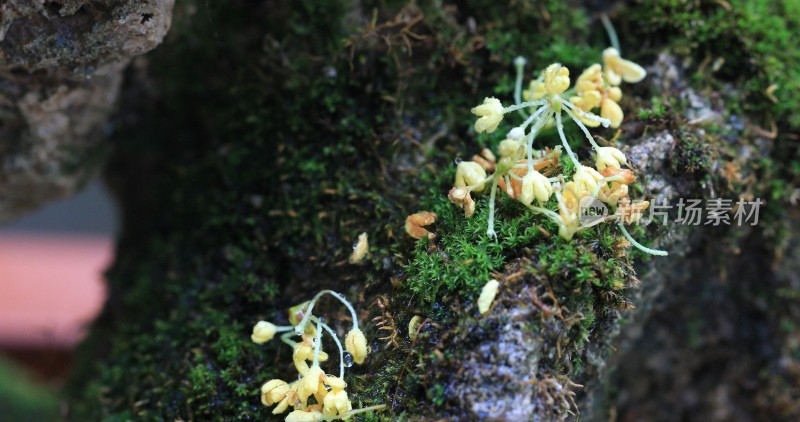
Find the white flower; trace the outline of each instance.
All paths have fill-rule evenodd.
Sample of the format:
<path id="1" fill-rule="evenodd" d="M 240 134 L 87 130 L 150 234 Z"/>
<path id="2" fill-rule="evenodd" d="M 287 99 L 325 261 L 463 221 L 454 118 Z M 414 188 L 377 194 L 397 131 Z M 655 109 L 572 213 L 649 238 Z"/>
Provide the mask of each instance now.
<path id="1" fill-rule="evenodd" d="M 482 105 L 472 108 L 471 112 L 479 117 L 475 124 L 475 130 L 479 133 L 485 132 L 490 133 L 494 132 L 503 118 L 504 108 L 500 101 L 493 97 L 486 97 Z"/>
<path id="2" fill-rule="evenodd" d="M 626 157 L 619 149 L 612 147 L 601 147 L 596 150 L 596 164 L 597 170 L 601 171 L 608 167 L 620 169 L 622 165 L 627 163 Z"/>
<path id="3" fill-rule="evenodd" d="M 523 177 L 521 193 L 517 199 L 524 204 L 529 205 L 532 203 L 533 199 L 535 199 L 541 204 L 542 204 L 548 201 L 553 192 L 553 188 L 548 178 L 537 171 L 533 171 L 528 173 Z"/>

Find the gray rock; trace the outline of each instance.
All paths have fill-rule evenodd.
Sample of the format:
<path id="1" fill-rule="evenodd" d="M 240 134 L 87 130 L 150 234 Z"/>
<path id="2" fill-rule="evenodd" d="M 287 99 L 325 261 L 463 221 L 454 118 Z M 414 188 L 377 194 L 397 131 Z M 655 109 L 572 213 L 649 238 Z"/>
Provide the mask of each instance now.
<path id="1" fill-rule="evenodd" d="M 56 1 L 12 1 L 4 2 L 0 10 L 0 223 L 6 223 L 50 201 L 68 196 L 81 187 L 103 165 L 106 147 L 103 141 L 110 128 L 106 125 L 121 86 L 123 70 L 132 58 L 150 50 L 161 42 L 170 27 L 173 0 L 139 1 L 135 0 L 99 1 L 72 0 Z"/>

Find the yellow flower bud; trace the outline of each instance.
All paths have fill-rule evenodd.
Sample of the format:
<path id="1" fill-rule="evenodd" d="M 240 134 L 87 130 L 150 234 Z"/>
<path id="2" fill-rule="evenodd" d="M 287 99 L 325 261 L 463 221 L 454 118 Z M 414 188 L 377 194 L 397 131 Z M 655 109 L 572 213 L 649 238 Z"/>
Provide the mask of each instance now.
<path id="1" fill-rule="evenodd" d="M 557 195 L 559 204 L 559 212 L 561 219 L 559 223 L 559 235 L 566 240 L 571 240 L 573 236 L 579 229 L 579 198 L 575 182 L 568 182 L 564 184 L 561 192 Z"/>
<path id="2" fill-rule="evenodd" d="M 296 368 L 301 375 L 305 375 L 309 369 L 309 365 L 305 362 L 313 360 L 314 348 L 305 344 L 299 344 L 294 348 L 293 355 L 293 360 Z M 327 361 L 328 357 L 327 353 L 320 351 L 319 357 L 319 361 L 323 362 Z"/>
<path id="3" fill-rule="evenodd" d="M 598 186 L 598 183 L 604 178 L 601 174 L 593 168 L 581 165 L 574 174 L 573 179 L 576 191 L 577 199 L 578 201 L 583 196 L 592 194 Z"/>
<path id="4" fill-rule="evenodd" d="M 542 204 L 548 201 L 553 192 L 552 186 L 548 178 L 537 171 L 533 171 L 528 173 L 523 177 L 521 193 L 517 199 L 523 204 L 530 205 L 535 198 L 540 204 Z"/>
<path id="5" fill-rule="evenodd" d="M 555 63 L 547 67 L 544 73 L 544 84 L 546 89 L 549 94 L 561 94 L 569 88 L 570 82 L 568 69 L 557 63 Z"/>
<path id="6" fill-rule="evenodd" d="M 261 390 L 262 395 L 261 398 L 262 404 L 269 406 L 282 400 L 290 390 L 289 386 L 285 381 L 278 379 L 273 379 L 262 385 Z"/>
<path id="7" fill-rule="evenodd" d="M 524 152 L 523 144 L 521 141 L 510 139 L 505 139 L 499 144 L 498 151 L 501 157 L 502 158 L 509 157 L 513 160 L 520 158 Z"/>
<path id="8" fill-rule="evenodd" d="M 315 411 L 294 410 L 294 411 L 288 414 L 285 420 L 287 422 L 320 422 L 325 420 L 324 416 L 321 412 Z"/>
<path id="9" fill-rule="evenodd" d="M 275 325 L 269 322 L 265 321 L 259 321 L 253 328 L 251 339 L 254 343 L 258 344 L 262 344 L 267 342 L 271 340 L 274 336 L 277 330 Z"/>
<path id="10" fill-rule="evenodd" d="M 484 132 L 491 133 L 496 130 L 503 118 L 504 108 L 500 101 L 493 97 L 486 97 L 482 105 L 472 108 L 471 112 L 479 117 L 475 124 L 475 128 L 476 132 L 480 133 Z"/>
<path id="11" fill-rule="evenodd" d="M 490 307 L 496 295 L 499 288 L 499 281 L 492 279 L 484 285 L 484 286 L 477 302 L 479 311 L 481 314 L 485 314 Z"/>
<path id="12" fill-rule="evenodd" d="M 355 363 L 359 364 L 363 363 L 368 353 L 367 341 L 364 335 L 360 329 L 354 328 L 347 335 L 345 339 L 346 350 L 351 354 Z"/>
<path id="13" fill-rule="evenodd" d="M 624 115 L 622 110 L 618 104 L 609 98 L 605 98 L 602 102 L 601 107 L 601 117 L 611 120 L 610 128 L 618 128 L 623 120 Z"/>
<path id="14" fill-rule="evenodd" d="M 602 147 L 597 150 L 596 160 L 595 160 L 597 169 L 601 171 L 608 167 L 617 168 L 617 169 L 621 168 L 621 165 L 627 163 L 626 157 L 619 149 L 611 147 Z"/>
<path id="15" fill-rule="evenodd" d="M 369 250 L 368 237 L 367 233 L 363 233 L 358 236 L 357 243 L 353 246 L 353 251 L 348 261 L 352 264 L 357 264 L 361 263 L 367 254 Z"/>
<path id="16" fill-rule="evenodd" d="M 600 88 L 603 82 L 601 66 L 598 64 L 593 64 L 585 70 L 578 78 L 575 85 L 576 91 L 580 94 L 590 91 L 594 91 Z"/>
<path id="17" fill-rule="evenodd" d="M 615 102 L 619 102 L 621 100 L 622 96 L 622 92 L 620 88 L 618 87 L 611 87 L 607 89 L 606 90 L 606 94 L 609 99 Z"/>
<path id="18" fill-rule="evenodd" d="M 348 412 L 352 407 L 348 398 L 346 391 L 342 390 L 332 391 L 323 398 L 323 414 L 327 416 L 334 416 Z"/>
<path id="19" fill-rule="evenodd" d="M 324 384 L 330 387 L 335 390 L 342 390 L 347 387 L 347 383 L 342 379 L 338 377 L 331 375 L 325 375 L 324 380 Z"/>
<path id="20" fill-rule="evenodd" d="M 288 407 L 290 403 L 290 399 L 288 395 L 283 398 L 273 410 L 272 413 L 276 415 L 284 412 Z"/>
<path id="21" fill-rule="evenodd" d="M 479 164 L 473 161 L 462 161 L 457 167 L 455 182 L 454 187 L 467 187 L 477 185 L 485 181 L 487 177 L 485 169 Z M 480 192 L 486 187 L 482 185 L 473 189 L 476 192 Z"/>
<path id="22" fill-rule="evenodd" d="M 599 106 L 602 98 L 600 92 L 596 90 L 587 91 L 578 96 L 570 98 L 570 102 L 577 107 L 586 112 L 589 112 L 593 109 Z"/>
<path id="23" fill-rule="evenodd" d="M 630 83 L 635 83 L 640 81 L 646 77 L 646 70 L 634 62 L 627 60 L 621 58 L 619 51 L 614 48 L 608 48 L 603 51 L 603 60 L 607 79 L 611 85 L 618 85 L 623 81 Z"/>
<path id="24" fill-rule="evenodd" d="M 318 365 L 313 365 L 299 381 L 299 385 L 297 391 L 298 396 L 302 402 L 306 402 L 308 398 L 318 392 L 320 383 L 324 373 Z"/>
<path id="25" fill-rule="evenodd" d="M 522 94 L 525 101 L 534 101 L 543 98 L 547 93 L 544 83 L 540 80 L 531 80 L 528 90 L 524 90 Z"/>

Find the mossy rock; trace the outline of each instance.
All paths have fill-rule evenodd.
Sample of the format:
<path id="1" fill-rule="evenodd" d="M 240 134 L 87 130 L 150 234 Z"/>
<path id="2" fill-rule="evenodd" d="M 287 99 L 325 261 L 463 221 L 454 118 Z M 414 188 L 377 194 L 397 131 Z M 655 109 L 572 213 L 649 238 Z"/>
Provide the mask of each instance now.
<path id="1" fill-rule="evenodd" d="M 385 403 L 388 409 L 359 419 L 485 418 L 499 411 L 529 419 L 565 419 L 576 413 L 598 420 L 625 400 L 615 396 L 606 380 L 609 355 L 619 332 L 632 332 L 650 315 L 657 298 L 676 293 L 672 286 L 705 241 L 736 245 L 744 236 L 733 228 L 699 232 L 685 227 L 642 227 L 633 234 L 671 250 L 673 257 L 652 259 L 632 251 L 614 225 L 585 231 L 569 242 L 557 238 L 555 225 L 508 200 L 498 202 L 497 240 L 485 237 L 489 199 L 480 197 L 475 217 L 467 219 L 446 198 L 454 173 L 453 161 L 497 144 L 511 124 L 492 135 L 474 135 L 469 110 L 486 96 L 511 97 L 514 56 L 525 55 L 537 70 L 556 60 L 576 71 L 598 60 L 607 43 L 598 13 L 607 11 L 617 24 L 626 56 L 651 68 L 651 79 L 628 92 L 622 104 L 628 115 L 619 141 L 643 175 L 637 188 L 643 195 L 661 198 L 731 196 L 745 191 L 755 195 L 784 195 L 792 189 L 798 167 L 780 143 L 796 126 L 795 108 L 777 106 L 759 89 L 784 83 L 781 101 L 792 101 L 792 52 L 781 47 L 797 22 L 795 14 L 771 15 L 777 35 L 754 23 L 764 10 L 792 5 L 754 7 L 722 2 L 630 2 L 605 11 L 557 1 L 521 2 L 507 8 L 488 1 L 423 4 L 396 2 L 360 3 L 305 0 L 285 2 L 215 4 L 187 2 L 175 6 L 175 27 L 165 45 L 129 70 L 127 93 L 116 122 L 116 152 L 107 177 L 120 199 L 125 219 L 115 263 L 108 272 L 110 298 L 85 345 L 69 391 L 74 420 L 245 420 L 270 418 L 270 409 L 260 403 L 259 386 L 270 377 L 293 378 L 289 349 L 275 341 L 260 347 L 248 339 L 253 323 L 262 319 L 286 324 L 288 308 L 329 287 L 354 301 L 373 352 L 365 364 L 349 367 L 347 378 L 354 408 Z M 436 212 L 435 239 L 410 240 L 402 228 L 407 215 L 421 210 Z M 482 286 L 493 277 L 503 285 L 491 314 L 479 316 L 474 303 Z M 765 223 L 767 257 L 791 238 L 783 225 L 773 218 Z M 371 253 L 360 267 L 347 262 L 354 241 L 362 231 L 369 234 Z M 343 334 L 349 328 L 348 314 L 327 301 L 317 309 Z M 722 51 L 726 66 L 744 69 L 741 73 L 707 71 Z M 774 121 L 779 139 L 770 141 L 759 128 L 766 121 Z M 576 129 L 568 135 L 582 157 L 590 156 Z M 416 315 L 423 321 L 415 337 L 406 328 Z M 503 362 L 517 372 L 498 378 L 504 367 L 491 363 Z M 778 200 L 765 211 L 779 216 L 783 208 Z M 610 140 L 615 132 L 601 129 L 593 132 Z M 741 46 L 741 55 L 728 50 L 729 45 Z M 697 59 L 706 51 L 712 63 Z M 555 145 L 554 134 L 542 138 Z"/>

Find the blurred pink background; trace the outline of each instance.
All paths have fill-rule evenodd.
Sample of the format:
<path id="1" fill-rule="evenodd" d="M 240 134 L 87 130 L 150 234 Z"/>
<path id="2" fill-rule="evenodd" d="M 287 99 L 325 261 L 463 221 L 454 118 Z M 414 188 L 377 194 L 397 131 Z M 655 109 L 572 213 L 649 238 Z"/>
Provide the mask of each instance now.
<path id="1" fill-rule="evenodd" d="M 105 298 L 103 273 L 112 260 L 114 236 L 116 229 L 116 211 L 111 200 L 99 182 L 95 182 L 75 197 L 50 205 L 11 225 L 0 229 L 0 356 L 21 364 L 37 380 L 56 386 L 65 378 L 71 363 L 73 350 L 86 333 L 87 329 L 101 308 Z"/>

